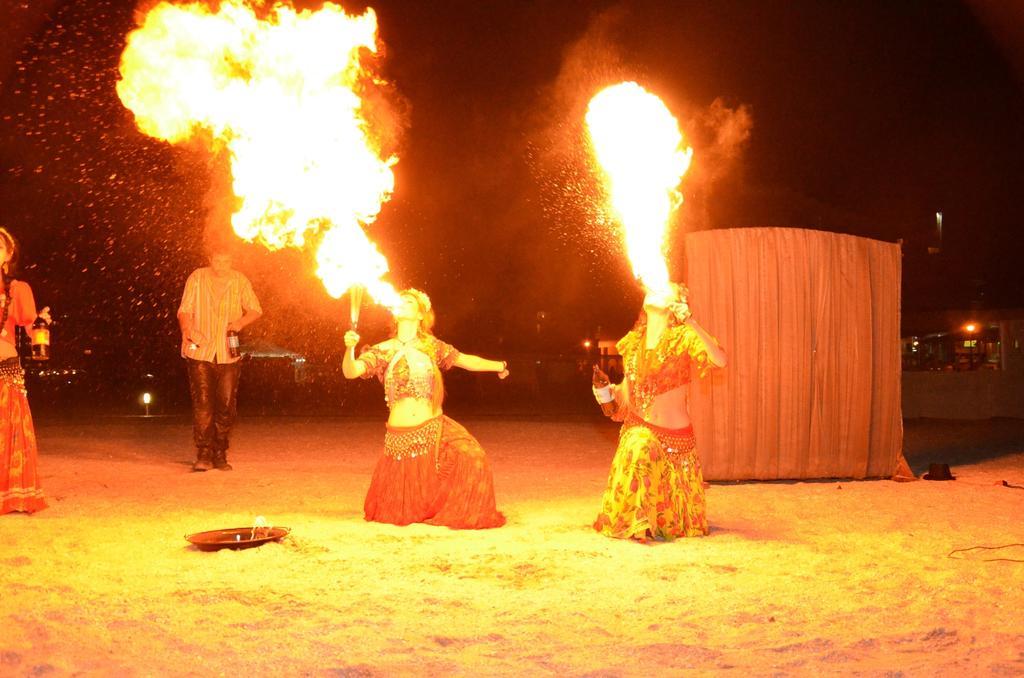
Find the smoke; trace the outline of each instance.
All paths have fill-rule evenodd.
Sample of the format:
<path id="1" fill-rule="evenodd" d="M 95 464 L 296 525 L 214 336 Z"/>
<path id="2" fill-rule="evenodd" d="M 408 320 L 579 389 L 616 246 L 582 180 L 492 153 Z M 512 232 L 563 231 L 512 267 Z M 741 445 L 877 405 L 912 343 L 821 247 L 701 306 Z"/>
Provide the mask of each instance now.
<path id="1" fill-rule="evenodd" d="M 967 0 L 966 4 L 976 16 L 980 22 L 992 35 L 994 41 L 1011 66 L 1019 83 L 1024 85 L 1024 5 L 1003 0 Z"/>
<path id="2" fill-rule="evenodd" d="M 633 77 L 620 55 L 618 33 L 626 13 L 622 8 L 614 7 L 596 15 L 582 36 L 567 48 L 557 77 L 542 95 L 534 123 L 533 141 L 530 145 L 531 168 L 540 185 L 543 209 L 548 221 L 564 241 L 583 245 L 594 251 L 610 244 L 611 229 L 593 227 L 609 225 L 609 216 L 603 211 L 604 195 L 590 168 L 584 119 L 589 99 L 604 87 Z"/>
<path id="3" fill-rule="evenodd" d="M 729 192 L 716 190 L 733 180 L 729 187 L 732 191 L 740 190 L 737 185 L 742 178 L 743 152 L 752 132 L 753 118 L 750 106 L 743 104 L 731 107 L 719 96 L 706 108 L 687 118 L 688 124 L 681 121 L 693 147 L 695 160 L 688 174 L 683 180 L 682 190 L 686 198 L 678 216 L 679 220 L 688 231 L 703 230 L 725 225 L 720 217 L 719 201 L 729 201 Z"/>
<path id="4" fill-rule="evenodd" d="M 615 259 L 626 271 L 623 257 L 607 254 L 621 250 L 616 228 L 606 210 L 604 190 L 593 172 L 583 120 L 590 99 L 604 87 L 633 79 L 663 98 L 679 121 L 685 143 L 694 149 L 694 161 L 680 187 L 685 200 L 675 216 L 676 230 L 692 231 L 730 225 L 718 202 L 730 202 L 731 192 L 741 190 L 744 151 L 753 131 L 754 117 L 750 106 L 742 103 L 730 104 L 720 96 L 707 105 L 693 100 L 684 83 L 663 79 L 653 59 L 646 59 L 636 47 L 635 20 L 623 6 L 615 6 L 594 16 L 584 33 L 566 49 L 558 75 L 544 94 L 535 120 L 530 162 L 540 186 L 545 215 L 564 243 L 586 248 L 594 255 L 592 265 L 601 270 L 599 259 Z"/>
<path id="5" fill-rule="evenodd" d="M 630 72 L 625 65 L 618 46 L 617 33 L 626 14 L 622 8 L 614 7 L 596 15 L 583 35 L 566 49 L 561 68 L 548 94 L 551 110 L 567 113 L 581 131 L 583 116 L 590 98 L 586 93 L 594 92 L 604 86 L 629 77 Z"/>
<path id="6" fill-rule="evenodd" d="M 204 214 L 204 221 L 202 242 L 204 254 L 208 254 L 212 250 L 228 244 L 235 239 L 231 225 L 231 218 L 237 209 L 239 201 L 232 191 L 230 159 L 225 149 L 221 148 L 211 153 L 208 146 L 203 152 L 208 157 L 207 168 L 209 183 L 203 200 Z"/>

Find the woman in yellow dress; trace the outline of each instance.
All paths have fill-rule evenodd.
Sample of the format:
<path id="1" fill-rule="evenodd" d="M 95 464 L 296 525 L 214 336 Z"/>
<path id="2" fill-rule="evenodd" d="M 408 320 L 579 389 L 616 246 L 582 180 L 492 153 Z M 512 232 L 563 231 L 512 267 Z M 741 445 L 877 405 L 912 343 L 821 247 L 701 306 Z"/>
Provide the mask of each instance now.
<path id="1" fill-rule="evenodd" d="M 686 302 L 686 287 L 673 283 L 668 291 L 660 293 L 647 291 L 638 321 L 632 330 L 618 342 L 617 349 L 622 357 L 625 376 L 621 384 L 594 390 L 598 401 L 616 404 L 614 418 L 623 422 L 600 512 L 593 528 L 605 535 L 618 538 L 672 540 L 679 537 L 701 536 L 709 533 L 701 465 L 687 407 L 687 387 L 693 370 L 701 377 L 712 367 L 725 367 L 726 355 L 715 339 L 694 320 Z"/>

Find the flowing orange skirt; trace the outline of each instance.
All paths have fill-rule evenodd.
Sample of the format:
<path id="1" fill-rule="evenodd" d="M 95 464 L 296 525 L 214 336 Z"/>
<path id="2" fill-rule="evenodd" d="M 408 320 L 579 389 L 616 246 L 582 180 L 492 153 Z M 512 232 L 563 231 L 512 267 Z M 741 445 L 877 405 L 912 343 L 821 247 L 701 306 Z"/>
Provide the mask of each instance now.
<path id="1" fill-rule="evenodd" d="M 420 522 L 457 529 L 481 529 L 499 527 L 506 523 L 505 516 L 496 509 L 493 479 L 484 451 L 474 437 L 462 426 L 448 417 L 443 415 L 415 427 L 387 427 L 385 454 L 378 460 L 364 504 L 365 520 L 402 525 Z"/>
<path id="2" fill-rule="evenodd" d="M 37 446 L 35 433 L 20 366 L 9 364 L 17 359 L 3 362 L 0 378 L 0 448 L 0 514 L 17 511 L 31 513 L 48 507 L 39 483 L 37 463 Z"/>

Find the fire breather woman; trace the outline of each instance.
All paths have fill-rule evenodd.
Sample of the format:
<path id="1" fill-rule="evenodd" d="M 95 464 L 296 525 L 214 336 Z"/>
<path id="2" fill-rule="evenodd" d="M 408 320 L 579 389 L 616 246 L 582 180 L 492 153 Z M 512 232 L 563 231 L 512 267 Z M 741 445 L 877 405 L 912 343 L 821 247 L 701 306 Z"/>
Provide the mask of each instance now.
<path id="1" fill-rule="evenodd" d="M 464 427 L 442 413 L 443 387 L 441 371 L 455 367 L 478 372 L 495 372 L 502 380 L 509 375 L 507 363 L 461 353 L 431 334 L 435 316 L 428 295 L 412 288 L 401 293 L 402 305 L 395 313 L 396 329 L 393 337 L 376 345 L 365 347 L 357 358 L 354 350 L 361 337 L 353 330 L 346 333 L 343 372 L 348 379 L 376 377 L 383 383 L 390 412 L 385 435 L 384 453 L 378 460 L 364 504 L 366 520 L 402 525 L 418 522 L 458 529 L 477 529 L 499 527 L 505 523 L 505 517 L 496 508 L 492 475 L 483 449 Z"/>
<path id="2" fill-rule="evenodd" d="M 676 538 L 707 535 L 709 531 L 701 465 L 687 407 L 687 386 L 693 369 L 702 377 L 710 367 L 725 367 L 725 351 L 692 317 L 686 301 L 686 288 L 673 282 L 671 290 L 663 293 L 647 292 L 638 321 L 632 330 L 616 344 L 623 361 L 624 377 L 622 384 L 594 390 L 599 403 L 617 420 L 623 422 L 599 516 L 593 527 L 606 536 L 643 541 L 650 539 L 670 541 Z"/>
<path id="3" fill-rule="evenodd" d="M 18 257 L 18 244 L 5 228 L 0 228 L 0 339 L 0 447 L 0 514 L 11 512 L 33 513 L 47 506 L 40 484 L 37 466 L 37 445 L 33 422 L 26 394 L 24 372 L 21 366 L 15 341 L 15 326 L 30 327 L 38 317 L 49 324 L 50 318 L 47 307 L 38 313 L 31 288 L 26 282 L 13 279 L 12 275 Z"/>

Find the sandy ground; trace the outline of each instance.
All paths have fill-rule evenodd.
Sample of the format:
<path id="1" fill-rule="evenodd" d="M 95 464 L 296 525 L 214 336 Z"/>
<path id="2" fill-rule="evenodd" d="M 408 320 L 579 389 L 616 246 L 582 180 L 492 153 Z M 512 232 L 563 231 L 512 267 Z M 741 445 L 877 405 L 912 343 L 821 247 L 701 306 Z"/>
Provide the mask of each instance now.
<path id="1" fill-rule="evenodd" d="M 986 557 L 1024 560 L 1024 546 L 948 555 L 953 549 L 1024 542 L 1024 488 L 1024 472 L 1024 447 L 1012 448 L 1022 425 L 1003 422 L 1001 437 L 985 447 L 988 425 L 922 424 L 908 427 L 908 452 L 916 470 L 930 461 L 955 460 L 956 482 L 818 482 L 713 484 L 709 491 L 711 537 L 651 546 L 605 539 L 591 531 L 615 438 L 615 426 L 589 421 L 464 420 L 489 451 L 506 528 L 462 533 L 419 525 L 402 528 L 363 522 L 360 505 L 382 438 L 381 421 L 246 419 L 235 434 L 234 472 L 189 473 L 189 427 L 183 420 L 152 419 L 39 425 L 44 483 L 52 507 L 38 514 L 0 516 L 0 675 L 593 675 L 1024 675 L 1024 562 L 986 561 Z M 257 514 L 294 531 L 283 541 L 244 551 L 199 552 L 184 540 L 185 533 L 251 524 Z"/>

